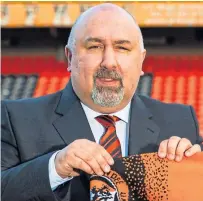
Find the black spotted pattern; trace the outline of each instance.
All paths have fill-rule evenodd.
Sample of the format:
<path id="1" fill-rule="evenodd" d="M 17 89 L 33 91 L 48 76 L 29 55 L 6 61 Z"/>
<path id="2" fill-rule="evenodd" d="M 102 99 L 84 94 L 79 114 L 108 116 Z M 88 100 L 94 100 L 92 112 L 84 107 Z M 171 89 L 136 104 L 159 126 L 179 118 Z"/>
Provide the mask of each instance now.
<path id="1" fill-rule="evenodd" d="M 152 201 L 167 201 L 168 199 L 168 161 L 165 159 L 160 159 L 157 155 L 157 153 L 150 153 L 152 154 L 147 154 L 135 155 L 124 158 L 123 159 L 123 163 L 125 167 L 125 175 L 126 181 L 129 187 L 130 193 L 130 200 L 135 201 L 133 200 Z"/>

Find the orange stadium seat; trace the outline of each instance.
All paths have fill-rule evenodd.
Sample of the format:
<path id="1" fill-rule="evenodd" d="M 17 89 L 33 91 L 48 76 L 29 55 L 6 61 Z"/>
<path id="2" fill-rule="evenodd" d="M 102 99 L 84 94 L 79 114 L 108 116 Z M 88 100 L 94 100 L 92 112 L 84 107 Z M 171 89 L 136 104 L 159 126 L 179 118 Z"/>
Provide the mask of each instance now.
<path id="1" fill-rule="evenodd" d="M 64 74 L 54 74 L 46 73 L 43 75 L 41 75 L 38 81 L 35 92 L 34 93 L 33 97 L 37 97 L 49 94 L 55 93 L 55 92 L 63 89 L 66 85 L 69 79 L 69 76 Z"/>

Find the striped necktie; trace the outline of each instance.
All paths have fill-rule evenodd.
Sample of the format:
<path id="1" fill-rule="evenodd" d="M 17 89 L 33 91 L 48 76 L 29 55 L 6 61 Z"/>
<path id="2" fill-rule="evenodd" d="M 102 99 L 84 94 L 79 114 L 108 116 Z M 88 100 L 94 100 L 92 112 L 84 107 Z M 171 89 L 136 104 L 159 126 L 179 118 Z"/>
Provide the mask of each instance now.
<path id="1" fill-rule="evenodd" d="M 106 130 L 105 131 L 105 132 L 100 139 L 99 144 L 105 148 L 113 158 L 117 158 L 122 157 L 121 147 L 120 142 L 117 136 L 116 131 L 115 123 L 120 120 L 118 117 L 114 116 L 112 117 L 108 115 L 101 115 L 97 117 L 96 116 L 96 120 L 102 125 L 103 125 Z"/>

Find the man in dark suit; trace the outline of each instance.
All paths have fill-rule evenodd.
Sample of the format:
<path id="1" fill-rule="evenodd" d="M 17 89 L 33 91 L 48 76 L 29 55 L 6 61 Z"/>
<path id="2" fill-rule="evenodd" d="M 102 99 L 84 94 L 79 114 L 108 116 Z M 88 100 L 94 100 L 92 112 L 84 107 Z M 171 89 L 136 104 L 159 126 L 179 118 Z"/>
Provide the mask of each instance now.
<path id="1" fill-rule="evenodd" d="M 38 98 L 25 100 L 7 101 L 2 102 L 2 201 L 57 201 L 63 201 L 67 200 L 74 201 L 86 201 L 90 200 L 88 179 L 87 175 L 92 174 L 102 175 L 110 170 L 115 158 L 140 153 L 157 152 L 161 158 L 167 158 L 171 160 L 181 161 L 184 155 L 188 157 L 202 150 L 200 145 L 202 141 L 199 135 L 198 124 L 192 107 L 175 104 L 165 104 L 147 97 L 136 95 L 135 93 L 139 79 L 142 74 L 142 65 L 146 52 L 144 48 L 141 32 L 135 20 L 121 8 L 111 4 L 104 4 L 92 8 L 82 14 L 73 27 L 65 51 L 68 61 L 68 69 L 71 73 L 71 79 L 65 89 L 54 94 Z"/>

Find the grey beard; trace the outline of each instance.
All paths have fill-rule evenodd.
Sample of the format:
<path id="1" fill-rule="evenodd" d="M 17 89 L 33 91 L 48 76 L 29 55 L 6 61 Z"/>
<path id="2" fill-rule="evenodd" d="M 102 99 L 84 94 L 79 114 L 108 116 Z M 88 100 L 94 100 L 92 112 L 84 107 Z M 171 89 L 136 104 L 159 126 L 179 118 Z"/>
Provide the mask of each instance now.
<path id="1" fill-rule="evenodd" d="M 117 87 L 118 88 L 112 87 L 98 87 L 94 82 L 94 86 L 92 92 L 92 98 L 95 104 L 97 104 L 103 107 L 113 107 L 119 105 L 123 99 L 124 95 L 124 91 L 123 86 Z"/>

